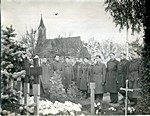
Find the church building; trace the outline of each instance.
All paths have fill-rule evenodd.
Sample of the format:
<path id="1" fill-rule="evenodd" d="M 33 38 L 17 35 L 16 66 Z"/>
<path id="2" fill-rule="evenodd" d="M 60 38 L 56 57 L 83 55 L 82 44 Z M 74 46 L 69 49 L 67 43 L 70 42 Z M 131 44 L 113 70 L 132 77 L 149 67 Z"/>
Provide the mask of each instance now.
<path id="1" fill-rule="evenodd" d="M 42 16 L 40 22 L 38 29 L 38 33 L 37 42 L 35 50 L 35 54 L 39 56 L 40 58 L 47 57 L 47 58 L 54 57 L 56 54 L 62 56 L 68 56 L 79 57 L 85 57 L 85 52 L 88 57 L 89 55 L 88 50 L 84 47 L 83 46 L 83 42 L 81 40 L 80 36 L 72 37 L 64 37 L 60 38 L 48 39 L 46 36 L 46 28 L 43 21 L 43 20 Z M 85 51 L 84 56 L 81 54 L 81 50 L 83 54 L 83 50 Z"/>

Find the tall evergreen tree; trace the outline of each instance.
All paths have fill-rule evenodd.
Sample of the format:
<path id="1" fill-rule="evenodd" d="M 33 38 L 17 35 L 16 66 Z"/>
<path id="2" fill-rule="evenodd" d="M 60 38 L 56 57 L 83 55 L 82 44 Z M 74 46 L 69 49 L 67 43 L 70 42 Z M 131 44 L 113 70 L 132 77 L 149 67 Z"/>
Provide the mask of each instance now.
<path id="1" fill-rule="evenodd" d="M 144 48 L 142 50 L 142 58 L 143 64 L 142 77 L 140 81 L 141 83 L 141 87 L 142 91 L 141 94 L 141 98 L 139 102 L 138 109 L 140 113 L 148 115 L 149 113 L 150 115 L 150 40 L 149 42 L 150 38 L 150 8 L 148 3 L 150 2 L 148 0 L 142 1 L 145 2 L 145 12 L 143 12 L 144 16 L 144 20 L 142 21 L 144 26 Z"/>
<path id="2" fill-rule="evenodd" d="M 13 81 L 16 80 L 22 80 L 25 76 L 25 70 L 23 70 L 24 58 L 27 57 L 26 52 L 26 48 L 24 47 L 22 47 L 22 45 L 16 41 L 15 41 L 12 39 L 16 36 L 15 31 L 11 25 L 10 27 L 6 27 L 6 29 L 2 29 L 1 47 L 1 97 L 7 98 L 8 102 L 9 101 L 12 94 L 15 95 L 14 92 L 15 90 L 13 86 Z M 2 105 L 5 104 L 3 101 Z M 3 97 L 6 96 L 8 97 Z"/>

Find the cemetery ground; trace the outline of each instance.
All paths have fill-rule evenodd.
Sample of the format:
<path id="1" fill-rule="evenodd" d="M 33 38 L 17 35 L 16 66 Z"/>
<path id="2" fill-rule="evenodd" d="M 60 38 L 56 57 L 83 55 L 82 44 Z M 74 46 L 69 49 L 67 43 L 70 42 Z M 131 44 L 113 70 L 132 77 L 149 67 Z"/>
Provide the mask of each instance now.
<path id="1" fill-rule="evenodd" d="M 122 100 L 123 96 L 121 94 L 117 94 L 119 95 L 119 102 L 116 104 L 109 103 L 110 101 L 110 97 L 109 93 L 105 93 L 103 97 L 103 101 L 98 101 L 100 100 L 95 101 L 96 105 L 98 103 L 100 103 L 100 106 L 97 105 L 97 108 L 95 105 L 95 115 L 101 115 L 99 114 L 104 115 L 124 115 L 125 113 L 125 105 L 126 104 L 122 103 Z M 78 94 L 77 97 L 71 98 L 71 97 L 60 99 L 57 101 L 63 102 L 68 101 L 68 100 L 74 103 L 78 104 L 78 103 L 82 105 L 82 108 L 81 109 L 83 114 L 86 115 L 92 115 L 91 112 L 91 101 L 90 97 L 88 98 L 83 97 L 80 92 L 76 93 Z M 132 115 L 136 115 L 137 113 L 135 109 L 136 105 L 135 107 L 131 107 L 129 103 L 129 100 L 128 103 L 128 114 Z M 49 98 L 45 96 L 42 98 L 44 98 L 48 99 Z M 55 101 L 54 99 L 53 103 Z"/>
<path id="2" fill-rule="evenodd" d="M 34 81 L 33 88 L 28 91 L 29 87 L 28 89 L 22 88 L 21 83 L 21 81 L 17 82 L 19 84 L 20 82 L 20 90 L 22 91 L 24 90 L 24 96 L 28 93 L 29 93 L 30 97 L 28 95 L 28 100 L 27 98 L 22 96 L 20 96 L 20 100 L 18 104 L 18 102 L 14 103 L 15 99 L 12 99 L 14 102 L 10 103 L 7 100 L 6 107 L 2 105 L 3 112 L 2 110 L 2 114 L 9 115 L 14 115 L 19 114 L 24 115 L 28 114 L 32 115 L 36 115 L 36 113 L 40 115 L 46 116 L 47 115 L 73 115 L 71 116 L 78 115 L 92 115 L 91 112 L 91 100 L 89 96 L 89 98 L 85 98 L 77 88 L 74 82 L 70 85 L 67 94 L 63 86 L 60 74 L 54 73 L 54 75 L 53 76 L 49 78 L 48 86 L 50 86 L 46 89 L 44 88 L 44 84 L 40 83 L 40 81 L 44 77 L 40 76 L 39 77 L 40 80 L 34 79 Z M 95 107 L 95 114 L 112 115 L 124 115 L 124 104 L 120 105 L 119 103 L 117 104 L 109 104 L 110 100 L 109 95 L 108 93 L 105 93 L 102 102 L 98 101 L 95 101 L 96 105 L 94 105 Z M 129 110 L 129 114 L 135 114 L 134 109 L 130 108 Z M 122 98 L 122 97 L 119 93 L 119 102 Z M 13 95 L 18 95 L 16 94 L 22 95 L 18 93 L 13 93 Z M 38 72 L 39 76 L 42 73 Z M 8 113 L 7 109 L 8 110 L 10 111 Z M 38 68 L 39 69 L 37 66 L 36 69 Z M 34 76 L 37 77 L 37 75 Z M 25 85 L 27 84 L 26 82 Z"/>
<path id="3" fill-rule="evenodd" d="M 54 99 L 52 99 L 54 100 L 50 99 L 49 94 L 44 94 L 46 95 L 41 96 L 40 101 L 42 100 L 46 100 L 47 99 L 48 101 L 52 101 L 53 103 L 57 101 L 61 103 L 64 103 L 65 101 L 69 101 L 73 103 L 78 104 L 78 103 L 82 105 L 81 112 L 80 114 L 87 115 L 91 115 L 91 111 L 90 98 L 84 98 L 84 97 L 79 95 L 75 98 L 76 97 L 72 98 L 66 97 L 58 100 Z M 97 115 L 101 115 L 99 114 L 106 115 L 124 115 L 124 109 L 123 111 L 124 105 L 125 104 L 120 105 L 118 102 L 118 104 L 112 104 L 108 102 L 110 102 L 109 93 L 105 93 L 103 99 L 102 103 L 101 101 L 100 103 L 101 103 L 99 111 L 101 112 L 98 113 L 97 111 Z M 17 109 L 14 108 L 18 106 L 15 106 L 12 108 L 10 103 L 10 106 L 8 110 L 10 111 L 8 112 L 10 116 L 14 116 L 18 114 L 20 114 L 19 109 L 15 108 Z M 137 113 L 130 110 L 131 111 L 127 113 L 132 114 L 136 115 L 135 114 Z M 122 97 L 119 93 L 119 101 L 120 103 L 120 101 L 122 98 Z M 97 103 L 100 101 L 94 101 Z M 80 94 L 79 92 L 78 94 Z"/>

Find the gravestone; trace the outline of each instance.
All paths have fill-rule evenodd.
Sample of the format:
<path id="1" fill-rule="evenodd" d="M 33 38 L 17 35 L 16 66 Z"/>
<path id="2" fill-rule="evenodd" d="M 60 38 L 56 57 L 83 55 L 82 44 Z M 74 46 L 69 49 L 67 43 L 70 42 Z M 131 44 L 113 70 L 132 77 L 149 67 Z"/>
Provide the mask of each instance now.
<path id="1" fill-rule="evenodd" d="M 126 92 L 125 105 L 125 116 L 127 116 L 128 106 L 128 93 L 129 91 L 133 92 L 133 89 L 129 89 L 128 86 L 128 80 L 126 80 L 126 88 L 120 88 L 120 90 L 124 90 Z"/>
<path id="2" fill-rule="evenodd" d="M 95 83 L 90 83 L 91 95 L 90 93 L 91 99 L 91 114 L 95 115 L 94 114 L 95 110 L 94 108 L 95 98 L 95 92 L 94 94 L 95 88 Z"/>

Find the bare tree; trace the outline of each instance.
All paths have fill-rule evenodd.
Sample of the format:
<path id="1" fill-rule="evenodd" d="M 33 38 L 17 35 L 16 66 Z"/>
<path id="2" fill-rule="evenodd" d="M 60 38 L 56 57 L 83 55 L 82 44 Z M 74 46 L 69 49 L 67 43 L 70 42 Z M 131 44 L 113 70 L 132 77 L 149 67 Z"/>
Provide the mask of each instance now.
<path id="1" fill-rule="evenodd" d="M 109 60 L 109 55 L 111 52 L 115 53 L 117 58 L 121 57 L 120 56 L 120 53 L 123 52 L 124 49 L 122 48 L 124 47 L 116 43 L 111 42 L 113 41 L 108 40 L 102 41 L 104 42 L 99 42 L 97 41 L 93 38 L 92 38 L 85 44 L 88 50 L 91 55 L 92 56 L 94 57 L 95 55 L 99 55 L 101 56 L 103 61 L 105 62 Z"/>
<path id="2" fill-rule="evenodd" d="M 27 50 L 27 51 L 31 57 L 32 59 L 35 55 L 35 49 L 37 41 L 37 32 L 36 34 L 37 31 L 36 30 L 32 28 L 30 31 L 26 30 L 26 33 L 23 35 L 22 36 L 21 42 L 26 46 Z"/>

